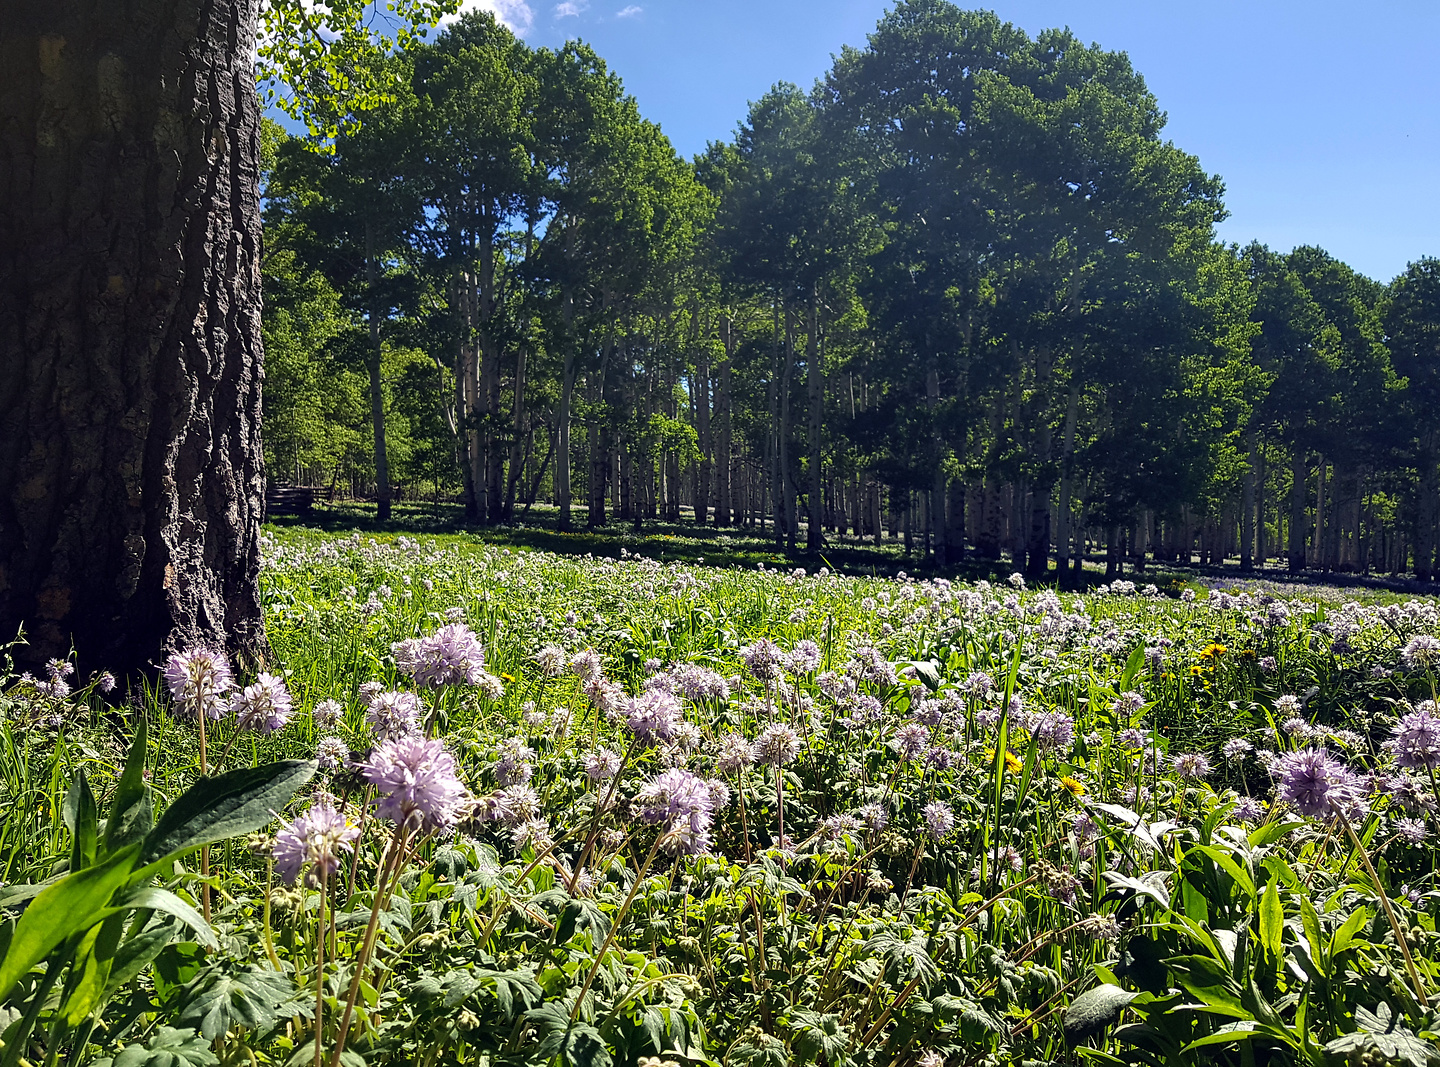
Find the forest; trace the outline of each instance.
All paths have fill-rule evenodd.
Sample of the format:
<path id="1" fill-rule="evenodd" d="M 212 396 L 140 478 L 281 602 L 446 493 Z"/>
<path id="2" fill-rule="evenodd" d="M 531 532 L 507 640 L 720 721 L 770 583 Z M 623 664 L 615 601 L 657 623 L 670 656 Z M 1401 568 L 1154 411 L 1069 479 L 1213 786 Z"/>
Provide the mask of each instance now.
<path id="1" fill-rule="evenodd" d="M 383 519 L 396 499 L 462 500 L 467 525 L 514 523 L 538 503 L 558 507 L 559 529 L 654 520 L 761 528 L 789 550 L 817 552 L 832 538 L 896 539 L 937 567 L 1008 557 L 1027 576 L 1077 577 L 1084 559 L 1103 555 L 1109 574 L 1151 560 L 1434 576 L 1440 544 L 1440 261 L 1421 257 L 1387 285 L 1363 276 L 1321 249 L 1223 245 L 1214 230 L 1226 213 L 1222 179 L 1164 136 L 1165 113 L 1127 57 L 1054 29 L 1031 37 L 989 13 L 963 11 L 945 0 L 903 0 L 885 15 L 863 48 L 845 48 L 811 92 L 780 82 L 751 106 L 731 138 L 686 161 L 588 45 L 533 49 L 487 14 L 468 14 L 433 40 L 388 56 L 395 92 L 323 149 L 268 120 L 262 133 L 265 459 L 269 482 L 373 499 Z"/>

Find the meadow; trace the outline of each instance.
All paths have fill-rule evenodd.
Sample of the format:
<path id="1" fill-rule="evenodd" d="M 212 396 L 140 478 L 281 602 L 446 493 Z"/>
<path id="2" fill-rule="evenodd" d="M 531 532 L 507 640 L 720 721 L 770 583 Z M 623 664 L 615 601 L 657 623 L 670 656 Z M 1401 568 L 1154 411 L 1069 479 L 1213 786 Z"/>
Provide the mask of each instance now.
<path id="1" fill-rule="evenodd" d="M 151 687 L 125 693 L 58 660 L 44 677 L 7 677 L 0 737 L 1 1066 L 102 1063 L 117 1067 L 288 1064 L 762 1065 L 1197 1064 L 1437 1064 L 1437 845 L 1440 607 L 1433 598 L 1262 582 L 1114 582 L 1072 595 L 1005 582 L 862 576 L 754 562 L 720 567 L 632 554 L 565 556 L 471 538 L 283 529 L 267 535 L 264 579 L 270 658 L 234 665 L 209 649 L 180 650 Z"/>

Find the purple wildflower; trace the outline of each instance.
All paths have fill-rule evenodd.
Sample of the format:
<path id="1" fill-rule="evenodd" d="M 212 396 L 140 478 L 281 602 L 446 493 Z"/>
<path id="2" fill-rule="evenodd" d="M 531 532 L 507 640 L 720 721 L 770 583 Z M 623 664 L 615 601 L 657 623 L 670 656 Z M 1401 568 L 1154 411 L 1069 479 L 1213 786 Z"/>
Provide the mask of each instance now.
<path id="1" fill-rule="evenodd" d="M 1440 658 L 1440 639 L 1428 634 L 1420 634 L 1411 638 L 1401 651 L 1402 660 L 1407 669 L 1425 669 Z"/>
<path id="2" fill-rule="evenodd" d="M 316 750 L 316 757 L 320 770 L 333 770 L 347 762 L 350 756 L 349 746 L 341 739 L 333 736 L 323 737 L 318 743 Z"/>
<path id="3" fill-rule="evenodd" d="M 755 744 L 756 761 L 778 766 L 790 763 L 798 754 L 801 748 L 801 739 L 794 729 L 784 723 L 775 723 L 766 727 L 761 733 Z"/>
<path id="4" fill-rule="evenodd" d="M 1434 714 L 1435 706 L 1433 702 L 1427 701 L 1418 708 L 1402 716 L 1393 731 L 1393 736 L 1396 762 L 1407 769 L 1433 769 L 1440 761 L 1440 719 Z"/>
<path id="5" fill-rule="evenodd" d="M 778 678 L 785 661 L 785 655 L 773 642 L 766 638 L 760 638 L 751 645 L 741 650 L 740 659 L 757 679 L 767 683 Z"/>
<path id="6" fill-rule="evenodd" d="M 449 685 L 477 685 L 485 675 L 485 656 L 483 646 L 476 635 L 464 623 L 452 623 L 442 627 L 430 636 L 397 642 L 391 646 L 398 668 L 422 687 L 435 687 Z"/>
<path id="7" fill-rule="evenodd" d="M 400 691 L 375 692 L 370 700 L 367 720 L 381 741 L 418 732 L 422 705 L 416 694 Z"/>
<path id="8" fill-rule="evenodd" d="M 1177 755 L 1173 761 L 1173 767 L 1176 773 L 1183 779 L 1194 781 L 1203 779 L 1210 774 L 1212 769 L 1210 761 L 1203 753 L 1190 752 Z"/>
<path id="9" fill-rule="evenodd" d="M 678 698 L 674 694 L 662 689 L 649 689 L 627 701 L 625 717 L 630 728 L 639 739 L 646 742 L 667 740 L 672 737 L 683 716 L 683 709 Z"/>
<path id="10" fill-rule="evenodd" d="M 1222 755 L 1227 762 L 1234 763 L 1241 761 L 1253 750 L 1253 746 L 1246 740 L 1242 738 L 1233 738 L 1224 743 L 1221 749 Z"/>
<path id="11" fill-rule="evenodd" d="M 750 766 L 755 761 L 755 752 L 753 744 L 740 735 L 734 733 L 730 733 L 721 738 L 718 753 L 716 757 L 716 769 L 721 774 L 733 774 Z"/>
<path id="12" fill-rule="evenodd" d="M 288 884 L 294 884 L 303 868 L 307 867 L 306 884 L 319 885 L 318 871 L 327 877 L 338 868 L 341 852 L 354 852 L 354 842 L 360 835 L 359 828 L 351 826 L 330 797 L 321 794 L 304 814 L 282 828 L 276 835 L 273 846 L 275 869 Z"/>
<path id="13" fill-rule="evenodd" d="M 821 650 L 818 644 L 812 640 L 806 639 L 798 641 L 788 658 L 789 666 L 791 671 L 796 674 L 807 674 L 816 670 L 821 663 Z"/>
<path id="14" fill-rule="evenodd" d="M 254 682 L 232 695 L 229 706 L 231 713 L 235 715 L 238 729 L 252 729 L 268 734 L 285 727 L 293 712 L 293 700 L 282 677 L 262 672 Z"/>
<path id="15" fill-rule="evenodd" d="M 188 650 L 170 655 L 164 670 L 164 679 L 179 711 L 187 718 L 198 719 L 201 714 L 210 719 L 219 719 L 223 711 L 224 698 L 235 685 L 227 659 L 222 653 L 203 648 Z"/>
<path id="16" fill-rule="evenodd" d="M 925 805 L 923 813 L 927 831 L 932 838 L 937 841 L 944 839 L 953 829 L 956 821 L 953 810 L 947 805 L 938 801 L 934 801 Z"/>
<path id="17" fill-rule="evenodd" d="M 1038 714 L 1032 721 L 1031 730 L 1038 743 L 1040 749 L 1047 752 L 1064 752 L 1069 750 L 1074 743 L 1075 723 L 1073 717 L 1064 711 L 1055 710 Z"/>
<path id="18" fill-rule="evenodd" d="M 917 723 L 910 723 L 899 728 L 890 746 L 899 754 L 901 759 L 907 761 L 916 759 L 925 751 L 929 744 L 930 731 Z"/>
<path id="19" fill-rule="evenodd" d="M 316 705 L 312 711 L 312 717 L 315 727 L 322 730 L 335 728 L 343 721 L 344 709 L 338 700 L 328 699 Z"/>
<path id="20" fill-rule="evenodd" d="M 709 850 L 712 840 L 711 832 L 716 795 L 705 780 L 683 769 L 673 768 L 662 772 L 643 785 L 632 803 L 637 817 L 644 822 L 661 825 L 663 837 L 662 850 L 671 855 L 699 855 Z"/>
<path id="21" fill-rule="evenodd" d="M 607 780 L 615 775 L 619 770 L 621 763 L 621 755 L 608 748 L 602 747 L 587 754 L 583 761 L 584 769 L 588 779 L 592 782 L 598 782 Z"/>
<path id="22" fill-rule="evenodd" d="M 381 794 L 376 809 L 380 816 L 401 824 L 418 816 L 419 824 L 428 831 L 455 825 L 470 807 L 470 795 L 458 777 L 454 760 L 440 740 L 410 735 L 389 739 L 380 743 L 361 767 L 362 774 Z"/>
<path id="23" fill-rule="evenodd" d="M 1321 817 L 1330 815 L 1332 806 L 1343 811 L 1355 808 L 1359 801 L 1358 778 L 1341 763 L 1320 748 L 1308 748 L 1282 755 L 1272 764 L 1271 772 L 1278 780 L 1278 794 L 1281 800 L 1292 803 L 1304 816 Z"/>

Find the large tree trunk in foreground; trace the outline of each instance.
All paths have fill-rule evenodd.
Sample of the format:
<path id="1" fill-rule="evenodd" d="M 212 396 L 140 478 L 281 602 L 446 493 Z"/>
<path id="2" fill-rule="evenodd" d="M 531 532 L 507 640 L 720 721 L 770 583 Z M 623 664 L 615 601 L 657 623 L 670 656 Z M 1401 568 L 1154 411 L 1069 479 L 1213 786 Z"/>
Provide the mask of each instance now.
<path id="1" fill-rule="evenodd" d="M 258 581 L 263 504 L 258 179 L 258 108 L 253 69 L 255 0 L 16 0 L 6 7 L 5 32 L 0 37 L 0 636 L 26 626 L 28 662 L 78 649 L 83 669 L 142 670 L 169 649 L 208 643 L 249 658 L 264 650 Z"/>

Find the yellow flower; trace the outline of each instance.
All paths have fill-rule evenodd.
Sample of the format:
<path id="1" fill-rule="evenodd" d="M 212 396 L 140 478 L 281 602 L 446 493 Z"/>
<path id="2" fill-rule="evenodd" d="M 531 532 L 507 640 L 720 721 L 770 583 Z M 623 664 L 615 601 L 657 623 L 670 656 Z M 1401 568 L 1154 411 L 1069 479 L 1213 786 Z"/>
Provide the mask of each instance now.
<path id="1" fill-rule="evenodd" d="M 1217 658 L 1227 652 L 1227 648 L 1223 644 L 1215 643 L 1211 643 L 1202 650 L 1199 654 L 1200 659 L 1210 659 Z"/>
<path id="2" fill-rule="evenodd" d="M 1059 780 L 1062 786 L 1077 798 L 1084 795 L 1086 791 L 1083 783 L 1073 777 L 1065 776 L 1061 776 Z"/>
<path id="3" fill-rule="evenodd" d="M 1007 750 L 1004 755 L 1004 761 L 1007 772 L 1014 774 L 1019 774 L 1023 769 L 1023 762 L 1011 752 Z M 995 750 L 991 748 L 986 750 L 987 759 L 993 760 L 995 756 Z"/>
<path id="4" fill-rule="evenodd" d="M 503 680 L 509 683 L 514 683 L 515 677 L 507 673 L 502 673 L 500 676 L 502 680 Z"/>
<path id="5" fill-rule="evenodd" d="M 1193 676 L 1200 676 L 1203 672 L 1205 668 L 1199 665 L 1193 665 L 1188 669 Z"/>

